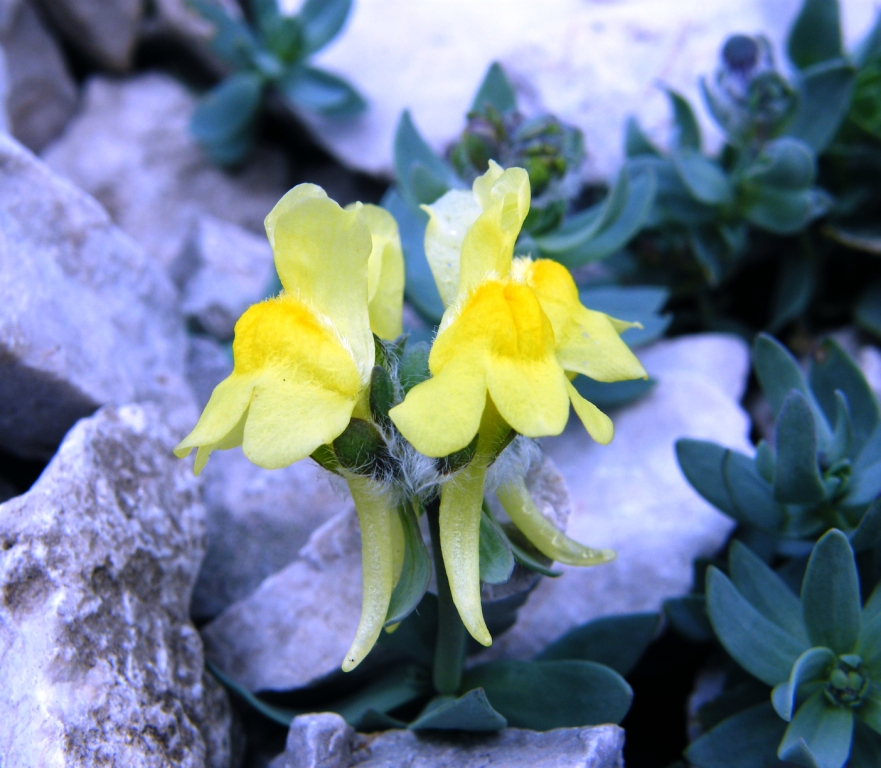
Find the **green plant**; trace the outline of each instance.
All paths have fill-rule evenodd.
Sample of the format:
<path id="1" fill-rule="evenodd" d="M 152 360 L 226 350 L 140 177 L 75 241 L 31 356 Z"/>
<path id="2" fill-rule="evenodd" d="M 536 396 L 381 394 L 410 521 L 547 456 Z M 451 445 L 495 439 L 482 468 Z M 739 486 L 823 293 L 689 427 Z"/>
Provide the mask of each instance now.
<path id="1" fill-rule="evenodd" d="M 685 757 L 698 768 L 742 768 L 777 764 L 775 757 L 810 768 L 867 768 L 880 764 L 881 752 L 881 591 L 876 589 L 862 607 L 859 576 L 851 545 L 842 531 L 830 530 L 815 545 L 807 565 L 799 599 L 777 575 L 746 547 L 736 542 L 731 548 L 727 576 L 714 566 L 707 573 L 707 609 L 715 634 L 733 659 L 754 678 L 771 687 L 770 702 L 756 703 L 721 721 L 690 746 Z"/>
<path id="2" fill-rule="evenodd" d="M 215 32 L 210 43 L 211 49 L 233 72 L 206 94 L 197 105 L 190 124 L 191 132 L 211 158 L 220 165 L 233 165 L 242 161 L 254 146 L 260 113 L 267 91 L 271 89 L 285 106 L 293 111 L 313 112 L 330 117 L 347 118 L 363 110 L 367 104 L 354 88 L 339 77 L 307 63 L 308 57 L 327 45 L 342 29 L 351 8 L 351 0 L 307 0 L 297 15 L 282 15 L 275 0 L 249 0 L 254 26 L 231 16 L 220 6 L 210 0 L 188 0 L 191 6 L 215 26 Z"/>

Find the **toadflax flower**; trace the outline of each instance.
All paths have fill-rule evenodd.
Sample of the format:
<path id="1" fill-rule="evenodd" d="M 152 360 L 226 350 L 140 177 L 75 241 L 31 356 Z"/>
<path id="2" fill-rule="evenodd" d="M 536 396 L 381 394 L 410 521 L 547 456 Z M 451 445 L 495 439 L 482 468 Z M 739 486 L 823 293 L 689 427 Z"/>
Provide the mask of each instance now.
<path id="1" fill-rule="evenodd" d="M 199 474 L 213 451 L 240 446 L 252 462 L 264 468 L 280 468 L 307 457 L 343 434 L 353 417 L 366 418 L 368 392 L 375 359 L 374 332 L 383 339 L 400 334 L 404 267 L 397 226 L 390 214 L 377 207 L 357 204 L 344 210 L 316 185 L 302 184 L 289 191 L 266 217 L 265 225 L 284 292 L 249 308 L 237 322 L 233 344 L 234 370 L 215 389 L 194 429 L 174 450 L 179 458 L 197 449 L 195 471 Z M 363 545 L 363 597 L 361 622 L 343 668 L 353 668 L 372 647 L 384 622 L 393 586 L 393 553 L 391 547 L 397 513 L 394 501 L 363 477 L 341 470 L 349 485 L 358 510 Z"/>
<path id="2" fill-rule="evenodd" d="M 414 387 L 388 415 L 402 434 L 420 453 L 437 458 L 462 450 L 477 437 L 476 453 L 468 466 L 442 488 L 439 538 L 455 604 L 469 633 L 486 646 L 492 642 L 481 611 L 478 544 L 486 471 L 512 430 L 529 438 L 561 434 L 568 420 L 570 402 L 590 435 L 606 445 L 614 436 L 611 420 L 577 392 L 570 380 L 579 373 L 606 382 L 646 377 L 644 369 L 618 335 L 630 325 L 582 306 L 571 274 L 557 262 L 513 256 L 514 245 L 530 206 L 529 175 L 520 167 L 505 170 L 491 161 L 488 172 L 474 181 L 473 191 L 452 190 L 426 209 L 430 216 L 424 248 L 446 309 L 428 360 L 431 378 Z M 606 562 L 614 553 L 589 549 L 565 537 L 540 515 L 520 478 L 499 487 L 499 498 L 514 523 L 546 555 L 560 561 L 585 565 Z"/>

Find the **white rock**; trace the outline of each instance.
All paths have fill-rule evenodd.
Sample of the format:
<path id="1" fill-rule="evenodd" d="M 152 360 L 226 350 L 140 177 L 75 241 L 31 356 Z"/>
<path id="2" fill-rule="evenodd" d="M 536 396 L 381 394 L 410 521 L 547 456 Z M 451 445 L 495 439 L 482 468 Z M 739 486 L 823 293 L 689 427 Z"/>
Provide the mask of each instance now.
<path id="1" fill-rule="evenodd" d="M 382 768 L 484 768 L 488 766 L 504 766 L 508 768 L 623 768 L 624 730 L 614 725 L 579 728 L 565 728 L 542 732 L 511 728 L 492 734 L 433 734 L 429 737 L 404 730 L 394 730 L 368 735 L 357 734 L 340 716 L 332 713 L 320 713 L 295 717 L 288 734 L 285 753 L 272 762 L 272 768 Z"/>
<path id="2" fill-rule="evenodd" d="M 165 75 L 152 73 L 121 81 L 96 77 L 86 83 L 81 113 L 72 121 L 64 135 L 44 152 L 45 162 L 98 199 L 121 228 L 139 242 L 166 269 L 177 259 L 194 224 L 206 213 L 262 235 L 264 218 L 288 188 L 288 171 L 285 159 L 279 152 L 261 151 L 237 174 L 226 173 L 213 165 L 190 137 L 187 127 L 196 101 L 183 85 Z"/>
<path id="3" fill-rule="evenodd" d="M 585 544 L 617 550 L 617 559 L 610 564 L 589 568 L 560 567 L 565 573 L 557 579 L 543 579 L 519 614 L 518 622 L 510 632 L 500 637 L 481 658 L 527 658 L 573 627 L 604 615 L 659 610 L 665 599 L 687 593 L 692 585 L 692 563 L 695 558 L 713 554 L 726 541 L 734 522 L 703 500 L 690 486 L 679 470 L 674 451 L 675 440 L 685 437 L 710 440 L 752 454 L 748 438 L 749 420 L 739 405 L 749 368 L 748 347 L 735 336 L 704 334 L 658 343 L 638 353 L 650 375 L 658 377 L 657 386 L 643 399 L 613 415 L 616 437 L 608 447 L 595 444 L 574 419 L 561 437 L 545 440 L 542 446 L 558 466 L 569 487 L 574 504 L 566 534 Z"/>
<path id="4" fill-rule="evenodd" d="M 265 236 L 256 235 L 234 224 L 204 215 L 195 225 L 176 265 L 183 289 L 181 309 L 186 317 L 196 322 L 201 329 L 220 340 L 232 339 L 235 323 L 249 306 L 265 298 L 275 273 L 272 250 Z"/>
<path id="5" fill-rule="evenodd" d="M 59 33 L 74 47 L 97 64 L 115 71 L 125 71 L 130 68 L 145 3 L 141 0 L 38 0 Z"/>
<path id="6" fill-rule="evenodd" d="M 44 26 L 30 2 L 7 3 L 0 16 L 0 43 L 5 53 L 7 73 L 7 85 L 6 106 L 9 122 L 7 129 L 20 141 L 34 151 L 38 151 L 59 134 L 73 114 L 77 103 L 77 89 L 58 45 Z"/>
<path id="7" fill-rule="evenodd" d="M 500 61 L 515 84 L 526 112 L 548 111 L 584 130 L 589 157 L 585 173 L 588 178 L 607 180 L 621 164 L 625 118 L 636 113 L 652 136 L 664 142 L 669 129 L 669 107 L 657 83 L 663 82 L 683 92 L 699 108 L 700 119 L 715 146 L 720 139 L 698 97 L 698 76 L 714 71 L 723 39 L 733 32 L 766 33 L 776 46 L 778 62 L 784 62 L 782 43 L 802 0 L 738 0 L 731 2 L 632 0 L 547 0 L 541 3 L 504 0 L 421 0 L 357 0 L 348 28 L 314 60 L 352 82 L 370 102 L 369 112 L 353 124 L 312 121 L 315 137 L 348 166 L 379 174 L 391 174 L 393 132 L 401 111 L 410 108 L 418 127 L 438 153 L 445 150 L 462 130 L 465 113 L 491 61 Z M 846 41 L 851 44 L 869 29 L 875 14 L 873 0 L 842 0 Z"/>
<path id="8" fill-rule="evenodd" d="M 162 412 L 154 406 L 108 407 L 74 427 L 32 490 L 0 505 L 0 750 L 4 765 L 26 768 L 87 768 L 97 765 L 198 768 L 228 768 L 230 714 L 225 695 L 204 672 L 201 643 L 188 618 L 189 599 L 204 547 L 204 512 L 198 498 L 198 484 L 186 467 L 170 455 L 176 439 L 162 423 Z"/>
<path id="9" fill-rule="evenodd" d="M 183 377 L 186 340 L 174 285 L 137 245 L 112 224 L 105 211 L 92 198 L 52 172 L 31 153 L 8 136 L 0 135 L 0 380 L 0 448 L 27 457 L 50 457 L 72 423 L 104 404 L 154 399 L 166 406 L 168 421 L 178 429 L 190 429 L 196 416 L 192 395 Z"/>

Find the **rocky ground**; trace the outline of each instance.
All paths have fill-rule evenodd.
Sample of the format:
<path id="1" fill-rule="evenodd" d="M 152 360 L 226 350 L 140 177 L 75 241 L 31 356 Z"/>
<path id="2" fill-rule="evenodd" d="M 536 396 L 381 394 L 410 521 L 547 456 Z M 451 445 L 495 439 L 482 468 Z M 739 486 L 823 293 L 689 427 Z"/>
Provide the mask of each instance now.
<path id="1" fill-rule="evenodd" d="M 270 122 L 256 156 L 234 174 L 216 169 L 187 134 L 196 83 L 209 81 L 217 63 L 204 53 L 205 28 L 178 0 L 0 0 L 0 222 L 0 714 L 0 765 L 17 767 L 78 766 L 298 767 L 527 765 L 622 766 L 623 731 L 613 726 L 537 734 L 513 729 L 455 744 L 394 731 L 375 736 L 357 735 L 335 714 L 298 717 L 284 741 L 252 721 L 205 669 L 205 658 L 251 691 L 300 689 L 333 672 L 350 640 L 360 604 L 360 544 L 351 503 L 315 465 L 303 463 L 269 473 L 252 465 L 237 451 L 216 454 L 199 480 L 170 450 L 192 425 L 215 384 L 231 370 L 228 348 L 235 320 L 248 305 L 264 297 L 273 280 L 272 254 L 262 234 L 262 218 L 287 189 L 303 180 L 321 184 L 338 202 L 379 201 L 389 166 L 390 132 L 401 108 L 409 105 L 437 148 L 453 138 L 468 99 L 490 60 L 502 57 L 523 93 L 589 127 L 590 173 L 602 175 L 615 164 L 618 150 L 597 127 L 640 106 L 636 84 L 694 74 L 691 61 L 659 62 L 691 22 L 702 26 L 684 55 L 694 58 L 730 30 L 734 15 L 700 15 L 699 3 L 666 20 L 638 19 L 644 3 L 622 1 L 608 21 L 607 45 L 639 41 L 641 53 L 618 88 L 597 88 L 590 102 L 577 102 L 573 82 L 590 76 L 596 64 L 572 55 L 567 66 L 534 43 L 560 33 L 501 29 L 487 36 L 496 41 L 427 84 L 420 81 L 441 44 L 431 36 L 462 3 L 438 4 L 406 43 L 421 56 L 411 69 L 394 65 L 404 34 L 379 34 L 380 19 L 404 10 L 363 0 L 352 23 L 352 40 L 371 35 L 389 40 L 388 51 L 367 67 L 339 42 L 325 53 L 325 63 L 350 76 L 375 103 L 357 139 L 308 125 L 326 145 L 321 149 L 304 130 Z M 598 616 L 660 608 L 663 600 L 689 592 L 694 558 L 714 554 L 730 533 L 730 521 L 700 499 L 677 470 L 672 443 L 686 435 L 749 451 L 751 420 L 742 406 L 749 366 L 746 345 L 734 336 L 706 334 L 658 342 L 640 355 L 657 384 L 649 395 L 615 414 L 617 437 L 604 449 L 573 428 L 544 446 L 557 468 L 546 467 L 547 505 L 575 537 L 619 552 L 611 566 L 541 580 L 512 630 L 500 637 L 486 658 L 526 658 L 565 630 Z M 589 18 L 568 44 L 580 49 L 601 32 Z M 749 25 L 763 26 L 766 3 L 741 3 Z M 866 3 L 854 2 L 851 26 L 857 28 Z M 389 67 L 391 80 L 377 87 L 377 67 Z M 473 31 L 491 23 L 476 17 L 465 26 Z M 877 357 L 867 352 L 866 367 L 877 373 Z M 684 708 L 667 721 L 684 724 Z"/>

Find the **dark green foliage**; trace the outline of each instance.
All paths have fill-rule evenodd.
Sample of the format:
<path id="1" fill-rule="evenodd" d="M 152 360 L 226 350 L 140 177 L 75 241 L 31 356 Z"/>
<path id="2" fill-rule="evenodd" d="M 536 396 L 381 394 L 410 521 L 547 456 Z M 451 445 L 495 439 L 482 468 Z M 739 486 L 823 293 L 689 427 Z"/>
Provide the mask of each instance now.
<path id="1" fill-rule="evenodd" d="M 330 42 L 340 31 L 351 9 L 351 0 L 307 0 L 297 16 L 282 16 L 275 0 L 251 0 L 250 8 L 254 23 L 253 29 L 244 21 L 234 18 L 212 0 L 188 0 L 191 6 L 214 25 L 215 31 L 210 43 L 211 48 L 234 72 L 207 94 L 198 104 L 191 122 L 191 132 L 212 159 L 220 165 L 233 166 L 245 159 L 252 149 L 255 141 L 264 94 L 270 88 L 274 89 L 289 108 L 336 118 L 349 117 L 363 110 L 367 104 L 353 87 L 333 74 L 306 64 L 306 58 Z"/>

